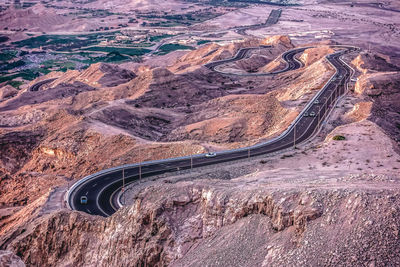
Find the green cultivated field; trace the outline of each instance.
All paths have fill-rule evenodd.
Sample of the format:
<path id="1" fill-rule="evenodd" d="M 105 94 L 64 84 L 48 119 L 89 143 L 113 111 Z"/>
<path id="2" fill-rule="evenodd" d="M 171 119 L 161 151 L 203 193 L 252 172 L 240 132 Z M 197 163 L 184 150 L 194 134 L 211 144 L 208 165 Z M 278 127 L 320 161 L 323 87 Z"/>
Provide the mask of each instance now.
<path id="1" fill-rule="evenodd" d="M 78 49 L 82 47 L 98 44 L 102 40 L 111 40 L 115 38 L 115 33 L 108 33 L 104 34 L 100 33 L 93 33 L 95 34 L 79 35 L 43 35 L 29 38 L 21 41 L 15 42 L 12 44 L 21 48 L 23 47 L 32 49 L 41 47 L 46 49 L 50 49 L 56 51 L 69 51 L 72 49 Z"/>
<path id="2" fill-rule="evenodd" d="M 106 47 L 101 47 L 95 46 L 97 47 L 91 47 L 83 49 L 84 50 L 89 51 L 106 52 L 111 53 L 116 52 L 124 55 L 135 56 L 141 56 L 149 52 L 151 52 L 151 50 L 142 48 L 126 48 Z"/>
<path id="3" fill-rule="evenodd" d="M 204 44 L 212 42 L 209 40 L 199 40 L 197 43 L 197 45 L 201 45 Z"/>
<path id="4" fill-rule="evenodd" d="M 164 45 L 163 45 L 159 48 L 159 52 L 156 54 L 163 55 L 167 54 L 173 51 L 180 50 L 194 50 L 194 48 L 190 46 L 183 45 L 177 44 L 166 44 Z"/>
<path id="5" fill-rule="evenodd" d="M 0 65 L 2 62 L 6 62 L 16 57 L 17 53 L 17 51 L 14 51 L 9 50 L 5 51 L 1 51 L 0 54 Z"/>
<path id="6" fill-rule="evenodd" d="M 168 38 L 173 36 L 175 35 L 171 35 L 166 34 L 162 35 L 150 36 L 149 39 L 150 42 L 157 42 L 163 39 Z"/>

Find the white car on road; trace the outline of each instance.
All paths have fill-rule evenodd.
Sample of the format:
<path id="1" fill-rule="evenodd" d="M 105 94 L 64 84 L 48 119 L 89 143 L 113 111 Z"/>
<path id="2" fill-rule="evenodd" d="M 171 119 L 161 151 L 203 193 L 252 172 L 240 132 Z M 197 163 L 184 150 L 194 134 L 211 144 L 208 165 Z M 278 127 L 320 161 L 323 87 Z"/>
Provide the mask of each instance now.
<path id="1" fill-rule="evenodd" d="M 205 157 L 210 158 L 215 157 L 218 155 L 214 152 L 210 152 L 206 154 Z"/>

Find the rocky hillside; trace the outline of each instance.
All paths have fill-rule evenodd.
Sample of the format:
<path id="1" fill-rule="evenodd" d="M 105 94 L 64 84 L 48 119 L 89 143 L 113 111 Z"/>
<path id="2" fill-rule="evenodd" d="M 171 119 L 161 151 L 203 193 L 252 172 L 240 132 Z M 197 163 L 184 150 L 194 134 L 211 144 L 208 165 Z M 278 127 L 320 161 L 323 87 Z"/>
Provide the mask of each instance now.
<path id="1" fill-rule="evenodd" d="M 323 56 L 334 51 L 326 46 L 307 50 L 297 57 L 304 62 L 305 68 L 271 77 L 246 77 L 224 76 L 201 66 L 213 60 L 232 57 L 240 48 L 271 43 L 272 48 L 225 67 L 244 72 L 254 63 L 258 67 L 252 71 L 267 71 L 280 67 L 279 55 L 292 45 L 288 37 L 278 36 L 262 40 L 255 39 L 225 46 L 210 44 L 182 56 L 171 66 L 157 68 L 144 66 L 127 69 L 107 64 L 95 64 L 83 72 L 52 73 L 40 79 L 57 78 L 39 91 L 10 92 L 7 88 L 1 90 L 4 96 L 0 105 L 0 263 L 21 260 L 31 266 L 114 266 L 118 265 L 181 266 L 297 266 L 312 265 L 337 266 L 344 263 L 355 266 L 386 266 L 399 264 L 399 179 L 400 159 L 398 152 L 400 131 L 399 120 L 399 69 L 386 56 L 367 53 L 347 55 L 345 59 L 356 68 L 358 79 L 348 96 L 336 105 L 330 121 L 325 124 L 324 130 L 310 143 L 283 154 L 231 164 L 147 182 L 130 188 L 126 196 L 130 204 L 108 219 L 65 210 L 62 194 L 72 181 L 99 170 L 128 163 L 186 155 L 253 144 L 282 132 L 312 96 L 319 90 L 334 72 Z M 343 141 L 334 141 L 338 135 L 345 137 Z"/>
<path id="2" fill-rule="evenodd" d="M 56 79 L 36 91 L 11 92 L 8 88 L 3 88 L 3 100 L 0 104 L 0 143 L 1 147 L 0 160 L 1 189 L 0 206 L 5 207 L 26 205 L 39 197 L 43 191 L 102 169 L 122 164 L 204 152 L 211 146 L 218 145 L 219 149 L 242 146 L 279 133 L 288 125 L 297 111 L 283 106 L 270 91 L 286 86 L 280 79 L 297 80 L 284 75 L 275 79 L 226 77 L 204 68 L 202 64 L 213 60 L 232 57 L 240 48 L 269 43 L 273 45 L 269 52 L 270 58 L 278 57 L 284 47 L 291 45 L 289 39 L 280 36 L 264 40 L 251 40 L 226 46 L 210 45 L 184 55 L 168 68 L 154 68 L 143 66 L 132 71 L 108 64 L 95 64 L 81 72 L 51 73 L 37 80 Z"/>
<path id="3" fill-rule="evenodd" d="M 354 91 L 363 99 L 371 103 L 372 106 L 370 120 L 373 121 L 384 129 L 388 135 L 390 135 L 400 148 L 400 104 L 398 100 L 400 99 L 400 68 L 390 63 L 390 60 L 381 55 L 365 53 L 355 59 L 353 63 L 362 74 L 355 85 Z"/>

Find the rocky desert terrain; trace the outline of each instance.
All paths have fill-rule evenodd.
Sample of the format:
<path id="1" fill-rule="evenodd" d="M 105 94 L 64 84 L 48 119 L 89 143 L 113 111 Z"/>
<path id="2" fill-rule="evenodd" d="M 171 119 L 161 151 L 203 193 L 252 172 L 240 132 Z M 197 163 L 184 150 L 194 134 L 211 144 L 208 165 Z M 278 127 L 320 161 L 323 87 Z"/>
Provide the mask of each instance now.
<path id="1" fill-rule="evenodd" d="M 245 7 L 219 7 L 227 14 L 190 26 L 192 30 L 207 30 L 217 35 L 226 30 L 223 42 L 212 41 L 198 45 L 195 49 L 143 56 L 140 61 L 117 63 L 97 62 L 86 68 L 50 72 L 22 85 L 18 90 L 10 84 L 1 83 L 0 91 L 0 266 L 345 266 L 400 266 L 400 67 L 396 13 L 399 8 L 394 1 L 385 1 L 380 7 L 369 1 L 347 2 L 303 1 L 295 6 L 283 6 L 281 21 L 272 27 L 246 30 L 241 36 L 232 28 L 237 21 L 254 25 L 275 6 L 251 4 Z M 362 49 L 344 56 L 343 60 L 355 70 L 348 93 L 340 99 L 320 132 L 307 142 L 281 152 L 187 171 L 168 173 L 130 184 L 122 196 L 126 205 L 110 217 L 105 218 L 67 209 L 64 200 L 65 191 L 75 182 L 85 176 L 107 168 L 133 163 L 243 147 L 276 137 L 286 129 L 312 97 L 336 72 L 324 57 L 339 50 L 330 44 L 358 44 Z M 224 75 L 204 67 L 205 63 L 233 57 L 242 47 L 272 46 L 253 50 L 243 60 L 218 66 L 219 71 L 234 73 L 263 73 L 283 69 L 282 53 L 296 47 L 312 46 L 296 56 L 304 65 L 300 69 L 271 76 L 246 76 Z M 154 1 L 133 1 L 132 11 L 155 9 Z M 189 2 L 171 1 L 170 10 L 198 9 Z M 36 91 L 31 90 L 33 85 L 50 79 Z M 108 3 L 92 0 L 86 7 Z M 362 43 L 368 36 L 374 36 L 374 42 Z M 122 1 L 112 8 L 119 9 L 127 3 Z M 30 8 L 19 10 L 29 16 Z"/>

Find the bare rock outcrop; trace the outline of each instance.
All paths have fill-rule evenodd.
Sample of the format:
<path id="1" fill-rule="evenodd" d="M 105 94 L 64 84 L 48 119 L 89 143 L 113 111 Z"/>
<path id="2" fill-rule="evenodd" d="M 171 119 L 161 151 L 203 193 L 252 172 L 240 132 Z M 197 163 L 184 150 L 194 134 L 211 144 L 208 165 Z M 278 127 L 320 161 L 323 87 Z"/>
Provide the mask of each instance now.
<path id="1" fill-rule="evenodd" d="M 355 86 L 355 92 L 363 96 L 367 100 L 373 102 L 371 113 L 372 113 L 371 120 L 383 128 L 387 133 L 390 136 L 400 145 L 400 116 L 399 112 L 400 108 L 400 72 L 384 72 L 382 73 L 373 73 L 360 76 Z"/>
<path id="2" fill-rule="evenodd" d="M 360 121 L 368 118 L 371 114 L 372 107 L 373 103 L 371 102 L 361 102 L 354 105 L 353 109 L 344 115 L 344 120 L 349 123 L 354 122 Z"/>
<path id="3" fill-rule="evenodd" d="M 147 86 L 140 88 L 147 91 L 145 93 L 126 103 L 130 104 L 148 107 L 169 108 L 183 108 L 203 102 L 223 95 L 223 91 L 218 86 L 218 84 L 229 79 L 216 73 L 201 69 L 189 74 L 175 74 L 164 68 L 156 68 L 156 69 L 143 73 L 131 82 L 141 82 Z"/>
<path id="4" fill-rule="evenodd" d="M 18 256 L 9 251 L 4 251 L 0 250 L 0 266 L 11 267 L 25 267 L 25 265 Z"/>
<path id="5" fill-rule="evenodd" d="M 382 72 L 399 71 L 400 69 L 400 68 L 390 62 L 390 58 L 387 56 L 380 54 L 376 54 L 365 52 L 364 52 L 357 56 L 352 62 L 360 72 L 365 73 L 363 74 L 374 72 Z"/>
<path id="6" fill-rule="evenodd" d="M 18 94 L 18 90 L 15 88 L 9 85 L 7 85 L 5 86 L 0 88 L 0 100 L 1 100 L 8 98 L 13 97 Z"/>
<path id="7" fill-rule="evenodd" d="M 56 13 L 52 8 L 46 8 L 43 4 L 39 3 L 29 8 L 23 9 L 18 9 L 13 7 L 9 8 L 2 12 L 0 16 L 0 25 L 3 29 L 4 27 L 23 28 L 28 28 L 34 31 L 37 30 L 39 31 L 56 30 L 58 26 L 65 24 L 71 21 L 71 19 Z"/>
<path id="8" fill-rule="evenodd" d="M 277 45 L 282 46 L 287 49 L 289 48 L 293 48 L 293 45 L 290 39 L 287 35 L 275 35 L 277 36 L 273 36 L 265 38 L 261 43 L 264 45 L 271 45 L 275 46 Z"/>
<path id="9" fill-rule="evenodd" d="M 334 49 L 333 49 L 328 46 L 324 47 L 312 48 L 307 49 L 301 54 L 300 59 L 304 64 L 306 66 L 308 66 L 312 64 L 326 56 L 326 55 L 334 53 Z"/>
<path id="10" fill-rule="evenodd" d="M 76 82 L 83 83 L 96 88 L 101 87 L 111 87 L 126 83 L 136 77 L 135 73 L 132 72 L 126 69 L 123 69 L 115 65 L 103 63 L 97 63 L 92 65 L 84 71 L 80 72 L 76 70 L 71 70 L 60 76 L 58 79 L 51 83 L 51 86 L 54 87 L 60 84 L 72 84 Z"/>
<path id="11" fill-rule="evenodd" d="M 168 140 L 183 140 L 190 139 L 214 142 L 217 143 L 231 143 L 258 140 L 278 133 L 280 129 L 285 128 L 296 114 L 284 108 L 274 96 L 270 94 L 262 95 L 257 95 L 231 95 L 215 99 L 200 105 L 188 119 L 185 126 L 180 127 L 175 130 L 168 136 Z"/>

